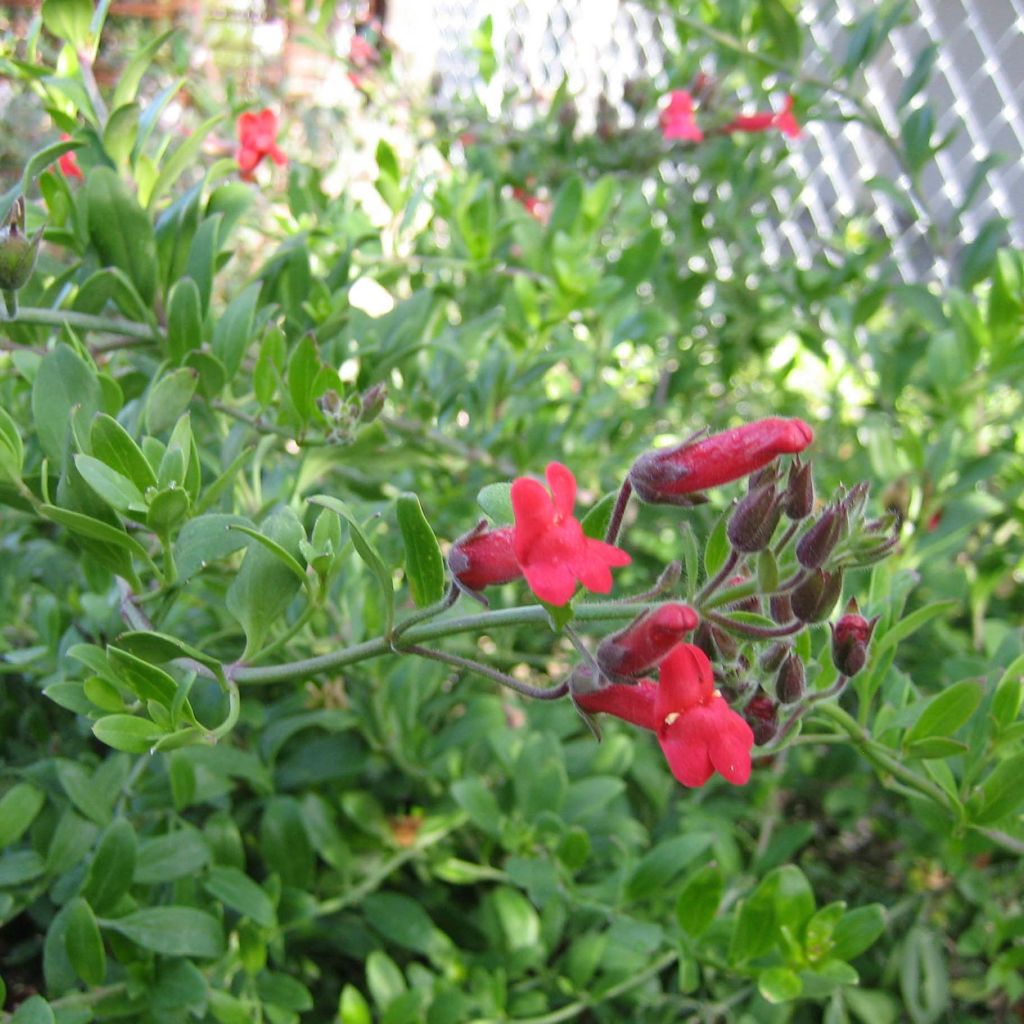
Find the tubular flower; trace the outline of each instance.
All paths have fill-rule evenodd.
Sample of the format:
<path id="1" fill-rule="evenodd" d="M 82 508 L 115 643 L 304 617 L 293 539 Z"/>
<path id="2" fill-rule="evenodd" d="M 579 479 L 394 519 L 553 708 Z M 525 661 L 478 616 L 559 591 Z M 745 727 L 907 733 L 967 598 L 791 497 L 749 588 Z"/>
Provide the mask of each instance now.
<path id="1" fill-rule="evenodd" d="M 279 128 L 277 115 L 268 108 L 257 113 L 249 112 L 241 114 L 237 121 L 237 131 L 240 144 L 237 157 L 242 179 L 249 181 L 253 180 L 253 172 L 264 157 L 268 156 L 279 166 L 287 163 L 287 157 L 277 145 L 276 140 Z"/>
<path id="2" fill-rule="evenodd" d="M 589 590 L 599 593 L 608 593 L 612 586 L 611 567 L 629 564 L 631 557 L 619 548 L 585 536 L 580 523 L 573 515 L 576 490 L 575 477 L 565 466 L 552 461 L 545 470 L 551 494 L 537 481 L 523 476 L 512 483 L 511 496 L 515 519 L 512 542 L 514 553 L 532 591 L 540 599 L 553 605 L 564 605 L 572 598 L 578 581 Z"/>
<path id="3" fill-rule="evenodd" d="M 800 419 L 769 418 L 750 423 L 697 441 L 688 441 L 675 448 L 649 451 L 639 457 L 630 470 L 629 480 L 642 500 L 652 503 L 686 504 L 690 494 L 739 479 L 763 467 L 782 454 L 793 454 L 804 450 L 813 440 L 813 430 Z"/>
<path id="4" fill-rule="evenodd" d="M 731 134 L 738 131 L 751 132 L 760 132 L 776 128 L 784 135 L 791 138 L 800 137 L 800 127 L 793 113 L 794 97 L 787 94 L 782 111 L 757 113 L 750 115 L 739 115 L 721 128 L 722 133 Z"/>
<path id="5" fill-rule="evenodd" d="M 676 140 L 699 142 L 704 139 L 704 134 L 696 121 L 692 94 L 686 90 L 675 90 L 670 93 L 668 103 L 662 111 L 659 119 L 663 138 L 667 141 Z"/>
<path id="6" fill-rule="evenodd" d="M 694 645 L 684 643 L 676 646 L 661 665 L 660 684 L 647 679 L 635 685 L 615 684 L 590 693 L 577 693 L 574 698 L 584 711 L 609 713 L 654 732 L 675 778 L 686 787 L 703 786 L 716 770 L 732 784 L 741 785 L 748 781 L 751 773 L 751 749 L 755 740 L 751 728 L 714 688 L 713 670 L 707 657 Z"/>
<path id="7" fill-rule="evenodd" d="M 454 542 L 448 554 L 448 562 L 454 578 L 460 587 L 475 594 L 487 586 L 507 583 L 522 576 L 523 572 L 513 549 L 513 529 L 508 527 L 491 530 L 486 529 L 486 520 L 482 520 L 474 529 Z"/>
<path id="8" fill-rule="evenodd" d="M 597 662 L 603 673 L 611 678 L 618 677 L 636 678 L 657 665 L 686 634 L 698 626 L 698 617 L 692 608 L 680 603 L 669 603 L 640 616 L 623 630 L 602 640 L 596 654 Z"/>
<path id="9" fill-rule="evenodd" d="M 58 162 L 58 167 L 65 177 L 80 180 L 84 180 L 84 175 L 77 161 L 77 155 L 75 150 L 70 150 L 59 157 Z M 72 137 L 67 133 L 61 135 L 61 141 L 69 141 Z"/>

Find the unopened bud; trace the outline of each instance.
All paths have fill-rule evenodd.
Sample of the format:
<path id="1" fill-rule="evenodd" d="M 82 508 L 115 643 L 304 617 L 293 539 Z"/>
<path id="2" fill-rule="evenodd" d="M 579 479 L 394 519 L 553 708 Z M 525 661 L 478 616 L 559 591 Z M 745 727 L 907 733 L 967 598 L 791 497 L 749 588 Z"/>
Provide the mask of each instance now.
<path id="1" fill-rule="evenodd" d="M 858 673 L 866 663 L 869 643 L 878 619 L 866 620 L 859 613 L 855 602 L 852 598 L 846 612 L 836 623 L 831 625 L 831 648 L 833 661 L 838 670 L 846 676 L 852 676 Z"/>
<path id="2" fill-rule="evenodd" d="M 791 602 L 793 613 L 798 620 L 807 623 L 821 622 L 828 618 L 841 594 L 843 582 L 842 570 L 826 572 L 815 568 L 806 579 L 791 592 Z"/>
<path id="3" fill-rule="evenodd" d="M 42 235 L 42 228 L 30 239 L 25 234 L 25 204 L 23 196 L 19 196 L 14 202 L 5 223 L 0 228 L 0 291 L 13 294 L 27 283 L 33 272 Z"/>
<path id="4" fill-rule="evenodd" d="M 806 569 L 817 569 L 825 563 L 840 539 L 845 514 L 841 506 L 833 505 L 824 509 L 817 519 L 800 539 L 796 547 L 796 555 L 800 564 Z"/>
<path id="5" fill-rule="evenodd" d="M 753 613 L 759 613 L 761 609 L 760 600 L 756 593 L 728 604 L 727 607 L 731 609 L 746 611 Z M 745 575 L 740 573 L 729 578 L 726 585 L 728 587 L 736 586 L 749 582 L 749 578 Z"/>
<path id="6" fill-rule="evenodd" d="M 776 696 L 780 703 L 791 704 L 801 699 L 806 691 L 806 680 L 803 662 L 795 652 L 791 651 L 780 666 L 776 679 L 775 690 Z"/>
<path id="7" fill-rule="evenodd" d="M 783 625 L 790 622 L 794 619 L 792 608 L 791 599 L 788 593 L 773 595 L 770 599 L 770 617 L 778 624 Z"/>
<path id="8" fill-rule="evenodd" d="M 727 525 L 727 535 L 732 545 L 736 550 L 747 553 L 757 552 L 768 546 L 781 516 L 782 508 L 773 483 L 747 494 L 738 504 Z"/>
<path id="9" fill-rule="evenodd" d="M 370 423 L 378 417 L 383 409 L 387 395 L 387 384 L 379 383 L 372 386 L 361 394 L 361 418 L 363 423 Z"/>
<path id="10" fill-rule="evenodd" d="M 753 731 L 755 745 L 762 746 L 771 741 L 775 736 L 778 730 L 778 705 L 773 699 L 765 694 L 758 694 L 749 702 L 744 710 L 743 715 Z"/>
<path id="11" fill-rule="evenodd" d="M 643 614 L 623 630 L 602 640 L 597 650 L 596 659 L 602 672 L 612 679 L 619 677 L 636 678 L 657 665 L 686 635 L 697 627 L 699 620 L 692 608 L 680 603 L 670 603 Z"/>
<path id="12" fill-rule="evenodd" d="M 448 554 L 448 564 L 456 583 L 464 590 L 483 601 L 479 593 L 485 587 L 510 582 L 522 576 L 523 572 L 513 548 L 513 528 L 507 527 L 488 531 L 486 520 L 481 520 L 476 527 L 453 543 Z"/>
<path id="13" fill-rule="evenodd" d="M 694 635 L 692 642 L 712 661 L 719 662 L 730 662 L 735 659 L 739 651 L 739 645 L 733 637 L 726 631 L 702 621 Z"/>
<path id="14" fill-rule="evenodd" d="M 841 501 L 840 503 L 845 512 L 844 523 L 844 532 L 847 524 L 858 522 L 866 506 L 870 485 L 866 480 L 857 483 Z"/>
<path id="15" fill-rule="evenodd" d="M 766 672 L 773 672 L 777 671 L 792 649 L 789 644 L 780 641 L 772 644 L 762 653 L 759 659 L 759 664 L 762 670 Z"/>
<path id="16" fill-rule="evenodd" d="M 785 513 L 788 518 L 795 521 L 804 519 L 811 514 L 814 502 L 814 488 L 812 472 L 812 466 L 808 463 L 801 463 L 798 459 L 791 463 L 785 496 Z"/>

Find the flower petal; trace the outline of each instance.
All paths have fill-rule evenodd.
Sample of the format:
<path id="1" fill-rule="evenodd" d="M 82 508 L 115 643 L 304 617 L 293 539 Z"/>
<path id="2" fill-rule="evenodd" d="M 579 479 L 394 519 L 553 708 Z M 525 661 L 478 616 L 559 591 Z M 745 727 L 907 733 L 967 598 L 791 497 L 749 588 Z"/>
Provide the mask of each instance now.
<path id="1" fill-rule="evenodd" d="M 551 490 L 554 508 L 557 515 L 564 517 L 572 516 L 574 508 L 577 488 L 575 477 L 568 468 L 557 462 L 550 462 L 546 469 L 546 477 Z"/>
<path id="2" fill-rule="evenodd" d="M 522 477 L 514 481 L 511 488 L 511 500 L 515 517 L 515 547 L 517 555 L 521 560 L 532 545 L 552 525 L 554 517 L 551 496 L 539 482 L 530 478 Z"/>
<path id="3" fill-rule="evenodd" d="M 713 669 L 706 655 L 697 646 L 687 643 L 680 643 L 670 652 L 660 666 L 659 711 L 663 720 L 673 713 L 685 715 L 709 699 L 714 691 Z"/>
<path id="4" fill-rule="evenodd" d="M 681 784 L 690 787 L 699 787 L 704 785 L 715 771 L 708 750 L 707 724 L 698 709 L 682 716 L 670 726 L 664 727 L 658 732 L 659 743 L 674 776 Z"/>
<path id="5" fill-rule="evenodd" d="M 751 751 L 754 741 L 753 732 L 745 720 L 736 712 L 731 709 L 723 698 L 715 696 L 706 711 L 716 724 L 716 729 L 708 744 L 707 750 L 713 767 L 729 782 L 736 785 L 743 785 L 748 781 L 751 773 Z"/>
<path id="6" fill-rule="evenodd" d="M 577 587 L 575 576 L 567 564 L 555 561 L 542 561 L 523 566 L 525 576 L 531 589 L 536 596 L 547 603 L 557 606 L 564 605 L 572 599 Z"/>

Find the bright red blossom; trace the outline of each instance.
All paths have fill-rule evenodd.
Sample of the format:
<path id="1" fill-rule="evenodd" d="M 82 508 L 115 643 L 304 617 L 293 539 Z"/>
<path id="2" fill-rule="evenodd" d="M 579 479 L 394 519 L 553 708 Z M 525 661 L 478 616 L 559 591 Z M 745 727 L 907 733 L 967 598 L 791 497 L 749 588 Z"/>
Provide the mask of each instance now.
<path id="1" fill-rule="evenodd" d="M 601 671 L 610 678 L 617 676 L 636 678 L 657 665 L 686 634 L 697 627 L 699 620 L 692 608 L 680 603 L 669 603 L 643 614 L 623 630 L 604 639 L 597 649 L 596 658 Z"/>
<path id="2" fill-rule="evenodd" d="M 703 133 L 696 121 L 694 110 L 693 98 L 690 92 L 685 90 L 675 90 L 670 93 L 668 103 L 662 111 L 659 119 L 663 137 L 666 141 L 677 140 L 700 142 L 704 139 Z"/>
<path id="3" fill-rule="evenodd" d="M 550 494 L 538 481 L 523 477 L 516 479 L 511 487 L 511 497 L 515 518 L 513 549 L 533 593 L 542 600 L 554 605 L 564 605 L 572 598 L 578 582 L 591 591 L 607 594 L 612 588 L 611 567 L 629 564 L 631 557 L 619 548 L 585 536 L 580 523 L 573 515 L 576 491 L 575 477 L 565 466 L 553 461 L 547 466 L 546 473 Z"/>
<path id="4" fill-rule="evenodd" d="M 776 127 L 784 136 L 793 138 L 800 137 L 800 127 L 793 113 L 794 97 L 787 94 L 782 111 L 757 113 L 750 115 L 738 115 L 720 130 L 727 135 L 737 131 L 752 132 L 762 132 Z"/>
<path id="5" fill-rule="evenodd" d="M 659 684 L 647 679 L 635 685 L 616 684 L 588 693 L 578 693 L 575 700 L 584 711 L 608 713 L 655 732 L 674 777 L 686 787 L 704 786 L 715 770 L 731 783 L 741 785 L 748 781 L 751 773 L 751 751 L 754 741 L 753 731 L 715 689 L 711 663 L 699 648 L 685 643 L 677 646 L 662 663 Z"/>
<path id="6" fill-rule="evenodd" d="M 240 143 L 237 157 L 242 179 L 249 181 L 253 180 L 253 172 L 264 157 L 269 156 L 279 166 L 287 163 L 287 157 L 277 145 L 276 140 L 279 128 L 277 115 L 268 108 L 257 113 L 247 112 L 240 115 L 237 121 L 237 131 Z"/>
<path id="7" fill-rule="evenodd" d="M 58 161 L 59 168 L 65 177 L 80 180 L 84 180 L 84 176 L 82 171 L 78 164 L 76 152 L 72 150 L 61 155 Z M 67 134 L 63 134 L 60 141 L 69 141 L 71 136 Z"/>
<path id="8" fill-rule="evenodd" d="M 485 519 L 476 528 L 453 543 L 448 555 L 449 566 L 457 583 L 466 590 L 478 592 L 491 585 L 503 584 L 519 578 L 523 573 L 513 549 L 513 530 L 511 526 L 487 531 Z"/>

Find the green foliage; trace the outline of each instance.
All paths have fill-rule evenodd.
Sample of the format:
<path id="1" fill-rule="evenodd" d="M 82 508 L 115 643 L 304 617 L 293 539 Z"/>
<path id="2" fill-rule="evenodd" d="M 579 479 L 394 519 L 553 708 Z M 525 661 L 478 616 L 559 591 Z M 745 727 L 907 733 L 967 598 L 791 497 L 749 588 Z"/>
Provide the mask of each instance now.
<path id="1" fill-rule="evenodd" d="M 395 85 L 376 70 L 384 132 L 360 132 L 312 101 L 302 120 L 283 111 L 291 165 L 238 183 L 235 163 L 206 155 L 233 99 L 185 75 L 170 32 L 134 48 L 98 105 L 85 56 L 103 41 L 105 5 L 45 0 L 40 37 L 0 53 L 0 69 L 72 142 L 35 140 L 0 199 L 0 222 L 21 193 L 46 241 L 14 315 L 0 322 L 0 884 L 0 1021 L 447 1022 L 505 1020 L 986 1021 L 1022 999 L 1019 860 L 1024 847 L 1021 596 L 1021 350 L 1024 262 L 992 220 L 960 255 L 958 285 L 896 284 L 887 247 L 854 215 L 804 266 L 783 256 L 767 266 L 760 234 L 798 187 L 778 133 L 715 133 L 685 150 L 660 138 L 652 83 L 636 83 L 635 123 L 603 114 L 593 135 L 577 129 L 566 89 L 522 131 L 468 104 L 434 126 L 386 123 Z M 770 605 L 801 572 L 792 548 L 809 523 L 781 524 L 769 547 L 735 565 L 727 527 L 739 484 L 689 508 L 630 504 L 621 541 L 632 556 L 607 599 L 583 593 L 561 609 L 536 603 L 521 580 L 488 589 L 486 611 L 455 590 L 443 555 L 485 515 L 491 528 L 513 523 L 509 481 L 558 460 L 574 471 L 584 535 L 605 537 L 628 466 L 650 447 L 773 415 L 807 419 L 820 501 L 865 478 L 877 491 L 851 514 L 831 558 L 874 630 L 861 671 L 840 678 L 824 625 L 798 631 L 791 642 L 807 673 L 807 698 L 780 716 L 746 787 L 682 788 L 670 775 L 655 737 L 606 715 L 582 721 L 570 699 L 549 700 L 586 650 L 660 600 L 689 600 L 708 624 L 719 689 L 736 706 L 776 691 L 762 659 L 778 625 Z M 789 0 L 672 6 L 669 84 L 685 88 L 698 65 L 717 69 L 720 127 L 743 92 L 767 104 L 771 74 L 802 62 L 813 43 Z M 855 18 L 833 80 L 793 79 L 800 117 L 855 117 L 872 133 L 886 130 L 856 84 L 907 8 L 887 2 Z M 917 210 L 921 176 L 944 145 L 926 97 L 938 50 L 923 50 L 899 94 L 900 131 L 884 140 L 906 176 L 868 183 Z M 361 145 L 375 191 L 331 188 L 318 131 Z M 497 69 L 491 20 L 473 38 L 485 79 Z M 180 142 L 162 114 L 185 87 L 188 136 Z M 71 183 L 49 165 L 74 148 L 86 180 Z"/>

